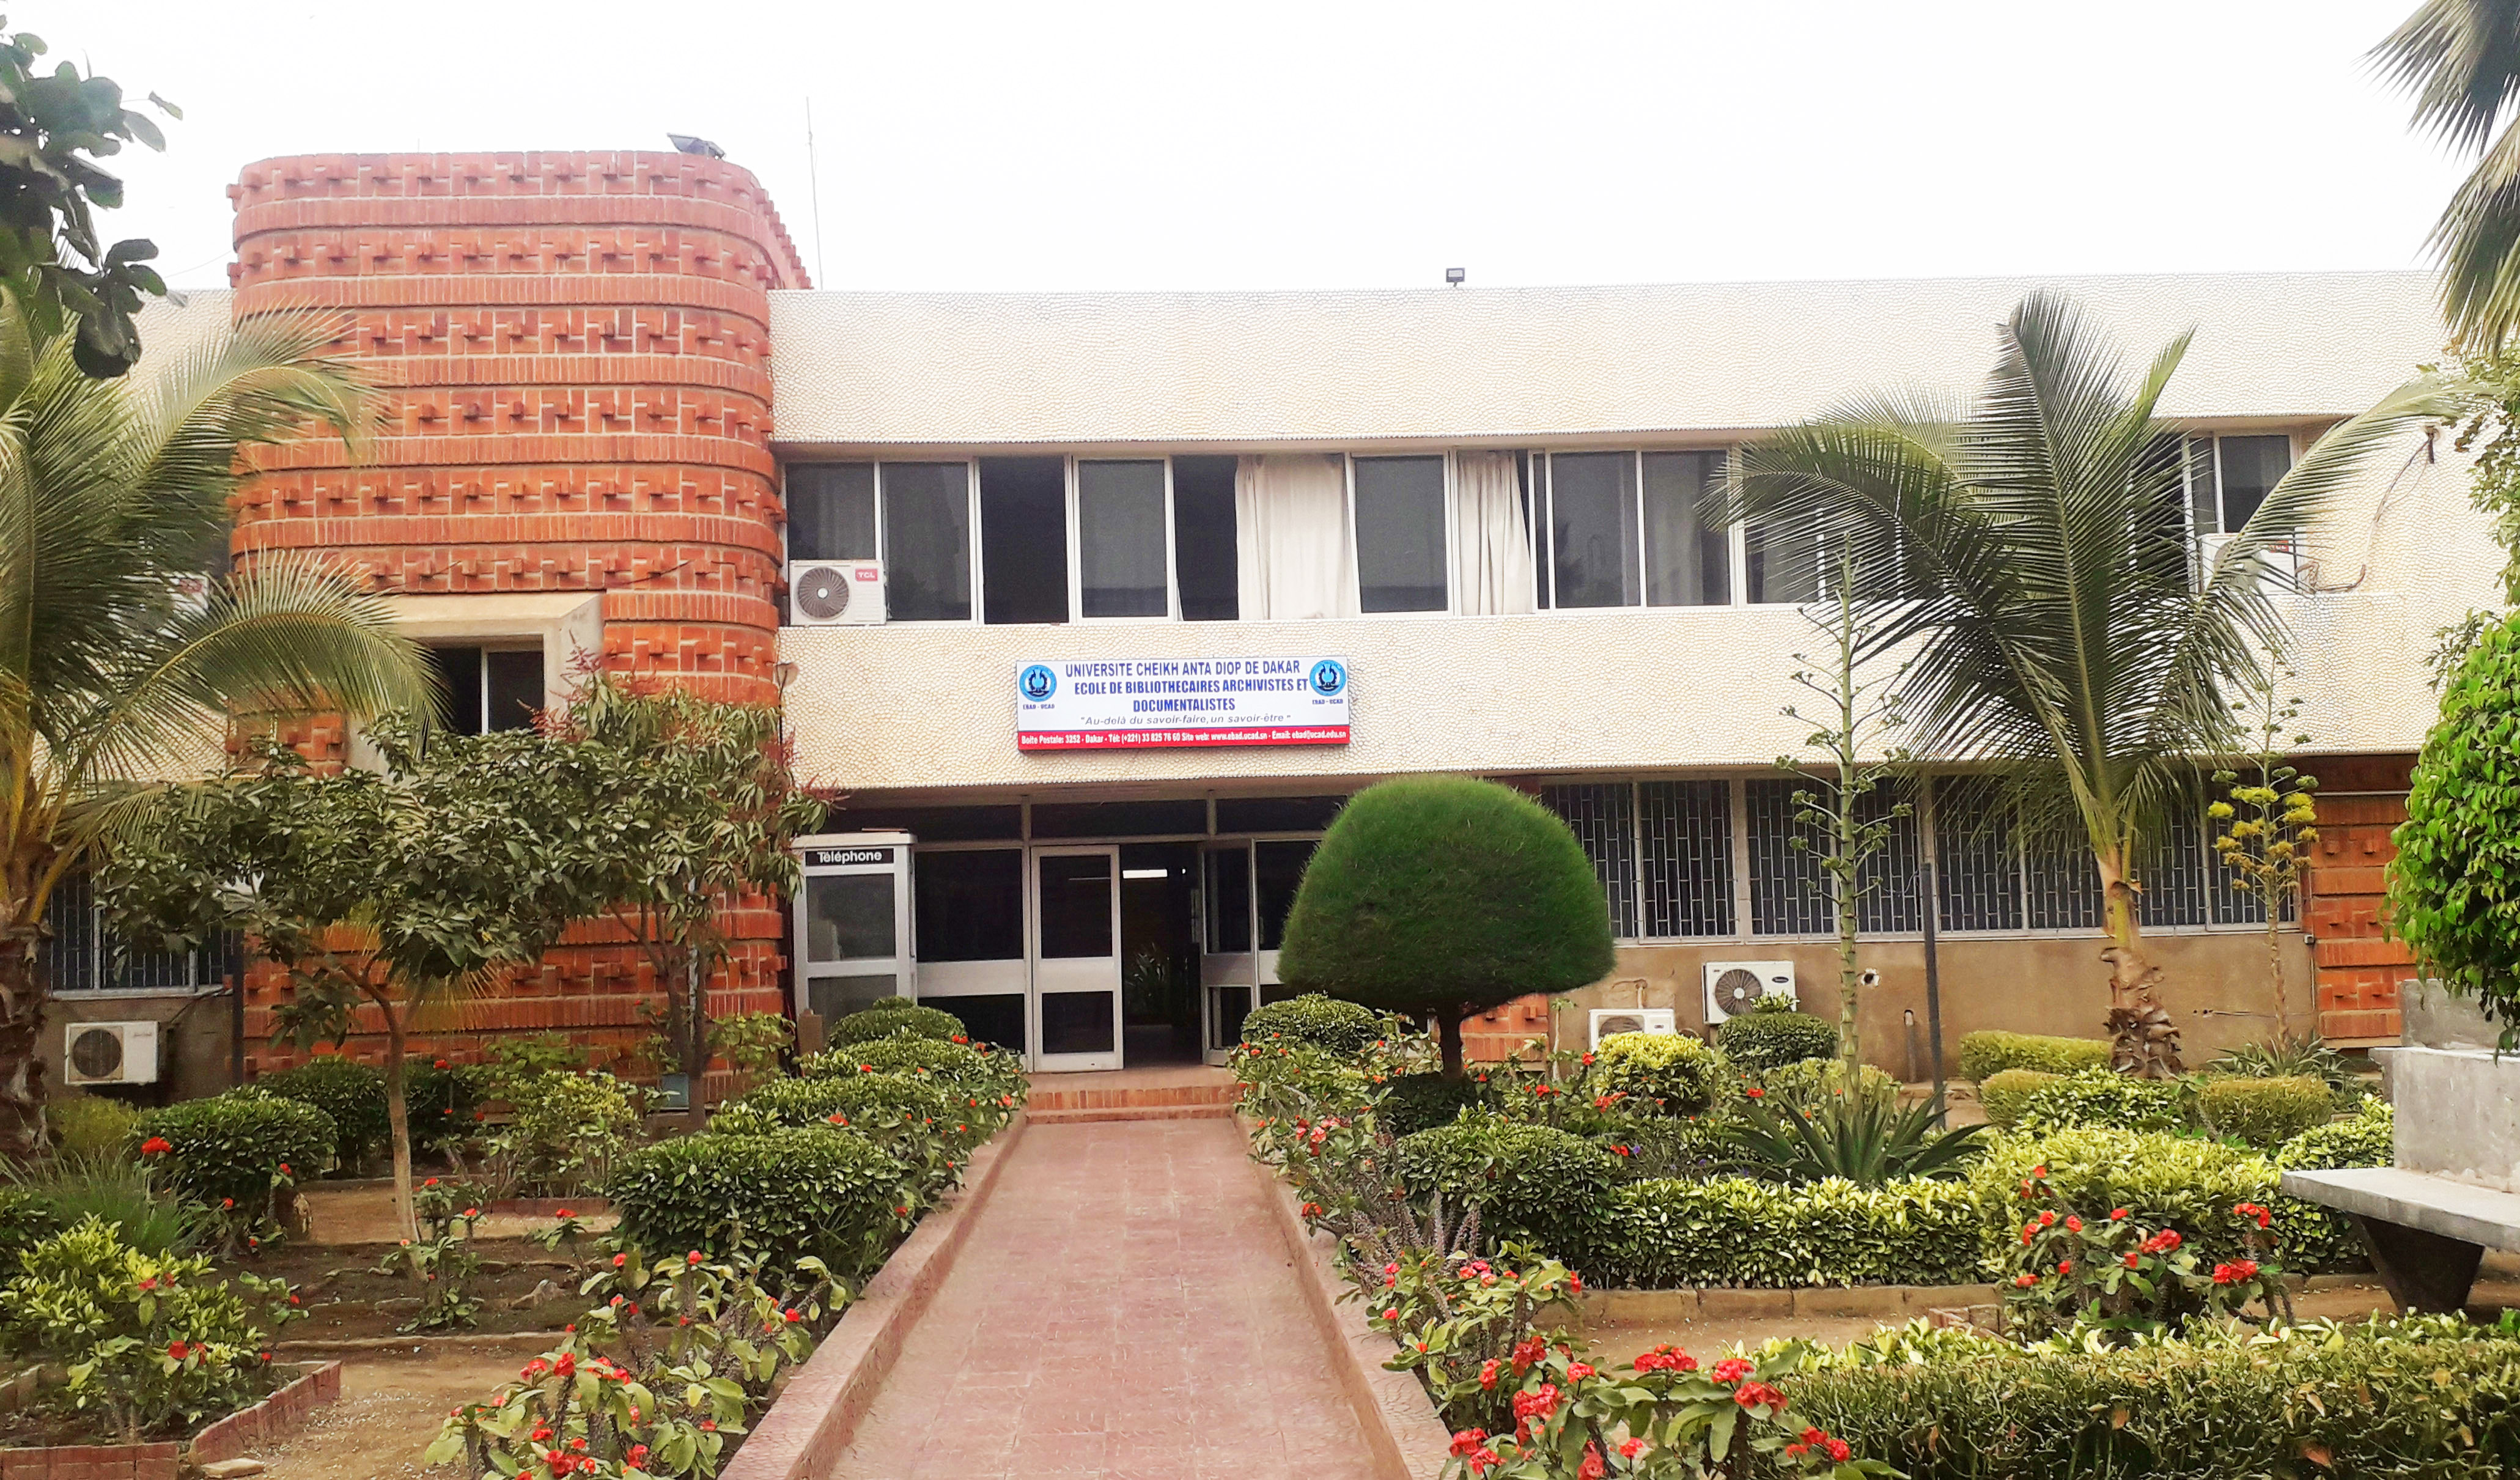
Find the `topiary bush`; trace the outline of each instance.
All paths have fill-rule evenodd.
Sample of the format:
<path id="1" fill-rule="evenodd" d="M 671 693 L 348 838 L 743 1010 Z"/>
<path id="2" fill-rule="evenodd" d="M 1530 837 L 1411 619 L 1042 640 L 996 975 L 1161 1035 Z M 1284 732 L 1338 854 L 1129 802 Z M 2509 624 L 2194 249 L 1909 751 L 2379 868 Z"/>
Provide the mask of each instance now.
<path id="1" fill-rule="evenodd" d="M 2004 1251 L 2018 1247 L 2020 1187 L 2039 1168 L 2058 1195 L 2089 1219 L 2125 1206 L 2138 1224 L 2177 1229 L 2204 1261 L 2240 1257 L 2244 1252 L 2232 1231 L 2231 1208 L 2243 1201 L 2269 1206 L 2275 1198 L 2278 1174 L 2271 1160 L 2223 1144 L 2165 1133 L 2079 1128 L 2041 1138 L 2011 1137 L 1991 1144 L 1968 1176 L 1979 1196 L 1990 1269 L 2000 1268 Z M 2316 1273 L 2289 1265 L 2290 1273 Z"/>
<path id="2" fill-rule="evenodd" d="M 1835 1179 L 1792 1188 L 1740 1176 L 1704 1180 L 1651 1180 L 1621 1188 L 1610 1197 L 1598 1271 L 1603 1280 L 1638 1288 L 1677 1288 L 1697 1285 L 1778 1287 L 1885 1283 L 1938 1285 L 1977 1280 L 1982 1242 L 1977 1195 L 1963 1184 L 1913 1180 L 1868 1188 Z"/>
<path id="3" fill-rule="evenodd" d="M 2064 1079 L 2064 1075 L 2024 1068 L 2012 1068 L 1999 1071 L 1981 1082 L 1978 1090 L 1980 1101 L 1989 1122 L 2001 1129 L 2009 1129 L 2016 1124 L 2032 1098 L 2044 1089 Z"/>
<path id="4" fill-rule="evenodd" d="M 893 1037 L 848 1046 L 807 1058 L 799 1064 L 800 1077 L 809 1079 L 844 1077 L 867 1073 L 900 1073 L 936 1080 L 963 1109 L 981 1118 L 977 1123 L 992 1132 L 1021 1106 L 1027 1095 L 1027 1081 L 1016 1055 L 983 1045 L 968 1045 L 913 1037 Z"/>
<path id="5" fill-rule="evenodd" d="M 1401 1138 L 1397 1147 L 1400 1172 L 1412 1194 L 1442 1193 L 1448 1210 L 1480 1207 L 1484 1233 L 1493 1242 L 1519 1240 L 1581 1270 L 1597 1254 L 1609 1193 L 1621 1178 L 1615 1154 L 1569 1132 L 1474 1113 L 1447 1125 Z"/>
<path id="6" fill-rule="evenodd" d="M 332 1160 L 346 1172 L 356 1170 L 373 1151 L 386 1144 L 389 1135 L 387 1097 L 384 1076 L 378 1068 L 350 1059 L 330 1054 L 317 1056 L 300 1065 L 259 1076 L 251 1085 L 259 1093 L 313 1105 L 332 1117 L 338 1138 Z M 416 1134 L 422 1117 L 411 1118 Z"/>
<path id="7" fill-rule="evenodd" d="M 1703 1113 L 1713 1102 L 1725 1074 L 1725 1057 L 1696 1038 L 1676 1034 L 1622 1033 L 1601 1040 L 1588 1077 L 1595 1094 L 1611 1093 L 1627 1096 L 1629 1108 L 1638 1112 L 1682 1116 Z"/>
<path id="8" fill-rule="evenodd" d="M 1899 1099 L 1900 1083 L 1885 1071 L 1869 1064 L 1862 1065 L 1855 1077 L 1853 1094 L 1848 1094 L 1848 1077 L 1841 1059 L 1800 1060 L 1766 1071 L 1756 1078 L 1768 1108 L 1791 1107 L 1809 1116 L 1832 1101 L 1850 1099 L 1857 1104 L 1894 1105 Z"/>
<path id="9" fill-rule="evenodd" d="M 1602 978 L 1616 963 L 1603 890 L 1579 842 L 1564 823 L 1518 790 L 1463 777 L 1422 776 L 1383 782 L 1360 791 L 1341 809 L 1308 865 L 1285 924 L 1279 971 L 1289 987 L 1321 991 L 1376 1009 L 1434 1017 L 1447 1075 L 1463 1075 L 1462 1017 L 1526 994 L 1564 992 Z"/>
<path id="10" fill-rule="evenodd" d="M 1306 993 L 1283 1001 L 1262 1005 L 1244 1016 L 1240 1041 L 1251 1045 L 1281 1038 L 1341 1054 L 1359 1054 L 1382 1039 L 1381 1020 L 1374 1012 L 1359 1005 L 1315 993 Z"/>
<path id="11" fill-rule="evenodd" d="M 2028 1135 L 2045 1135 L 2061 1130 L 2095 1127 L 2132 1131 L 2176 1131 L 2187 1125 L 2186 1093 L 2180 1081 L 2146 1080 L 2102 1067 L 2044 1081 L 2023 1099 L 2007 1126 Z"/>
<path id="12" fill-rule="evenodd" d="M 834 1046 L 844 1046 L 901 1035 L 944 1041 L 968 1036 L 962 1019 L 945 1010 L 893 998 L 838 1019 L 828 1029 L 828 1041 Z"/>
<path id="13" fill-rule="evenodd" d="M 158 1183 L 180 1198 L 215 1209 L 244 1208 L 268 1211 L 275 1187 L 286 1177 L 305 1182 L 331 1165 L 341 1139 L 329 1113 L 306 1102 L 257 1093 L 250 1088 L 149 1110 L 138 1117 L 130 1131 L 126 1151 L 142 1160 Z"/>
<path id="14" fill-rule="evenodd" d="M 2313 1128 L 2326 1123 L 2334 1113 L 2333 1094 L 2324 1080 L 2304 1076 L 2274 1078 L 2208 1077 L 2197 1082 L 2198 1110 L 2207 1128 L 2217 1135 L 2237 1138 L 2257 1147 L 2271 1149 Z"/>
<path id="15" fill-rule="evenodd" d="M 1724 1054 L 1747 1073 L 1758 1074 L 1795 1062 L 1832 1058 L 1838 1053 L 1838 1031 L 1836 1025 L 1784 1007 L 1781 999 L 1769 999 L 1776 1007 L 1765 1004 L 1750 1012 L 1728 1019 L 1717 1028 L 1716 1043 Z"/>
<path id="16" fill-rule="evenodd" d="M 697 1250 L 709 1255 L 728 1255 L 739 1242 L 784 1265 L 808 1255 L 821 1258 L 841 1278 L 853 1278 L 878 1266 L 919 1210 L 906 1167 L 856 1132 L 827 1128 L 782 1130 L 759 1136 L 690 1135 L 632 1151 L 616 1163 L 603 1189 L 619 1215 L 621 1236 L 650 1251 Z"/>
<path id="17" fill-rule="evenodd" d="M 859 1122 L 884 1111 L 933 1130 L 942 1139 L 968 1144 L 979 1139 L 968 1117 L 960 1115 L 947 1086 L 938 1080 L 895 1071 L 882 1071 L 842 1077 L 776 1079 L 726 1104 L 711 1121 L 711 1131 L 723 1131 L 720 1120 L 757 1126 L 762 1130 L 829 1125 L 835 1114 L 848 1128 L 866 1130 Z"/>
<path id="18" fill-rule="evenodd" d="M 1380 1118 L 1383 1127 L 1395 1136 L 1404 1136 L 1451 1124 L 1466 1106 L 1494 1106 L 1497 1097 L 1485 1080 L 1473 1077 L 1451 1079 L 1437 1071 L 1394 1076 L 1381 1088 Z"/>
<path id="19" fill-rule="evenodd" d="M 2440 718 L 2428 735 L 2412 771 L 2405 822 L 2392 832 L 2397 855 L 2388 870 L 2391 929 L 2453 995 L 2475 999 L 2489 1019 L 2501 1023 L 2506 1050 L 2520 1031 L 2520 729 L 2511 722 L 2520 709 L 2520 611 L 2486 626 L 2443 687 Z"/>
<path id="20" fill-rule="evenodd" d="M 2394 1107 L 2385 1100 L 2366 1100 L 2356 1114 L 2301 1132 L 2278 1147 L 2272 1159 L 2279 1170 L 2323 1170 L 2393 1165 L 2394 1157 Z M 2328 1270 L 2367 1267 L 2367 1250 L 2345 1214 L 2313 1202 L 2280 1193 L 2270 1205 L 2285 1257 L 2303 1268 Z"/>
<path id="21" fill-rule="evenodd" d="M 2105 1068 L 2111 1063 L 2112 1046 L 2105 1040 L 1989 1031 L 1964 1034 L 1959 1043 L 1958 1072 L 1961 1078 L 1983 1081 L 2009 1069 L 2027 1069 L 2053 1074 L 2072 1074 L 2094 1068 Z"/>

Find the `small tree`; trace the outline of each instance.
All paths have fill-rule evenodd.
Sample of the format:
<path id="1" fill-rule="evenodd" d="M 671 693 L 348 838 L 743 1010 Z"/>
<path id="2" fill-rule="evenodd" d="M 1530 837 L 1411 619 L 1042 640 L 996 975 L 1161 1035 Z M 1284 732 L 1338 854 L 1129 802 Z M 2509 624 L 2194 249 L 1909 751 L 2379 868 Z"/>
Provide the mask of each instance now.
<path id="1" fill-rule="evenodd" d="M 2286 763 L 2283 745 L 2308 743 L 2310 736 L 2293 732 L 2302 706 L 2299 698 L 2278 698 L 2273 681 L 2290 673 L 2279 668 L 2267 676 L 2254 700 L 2234 701 L 2234 711 L 2258 710 L 2252 733 L 2258 743 L 2236 768 L 2214 772 L 2214 783 L 2227 788 L 2227 799 L 2211 804 L 2208 815 L 2222 828 L 2214 842 L 2223 864 L 2236 875 L 2231 886 L 2254 894 L 2264 915 L 2270 977 L 2275 1004 L 2278 1040 L 2290 1034 L 2288 992 L 2278 934 L 2285 912 L 2299 894 L 2308 850 L 2318 837 L 2315 793 L 2318 780 Z"/>
<path id="2" fill-rule="evenodd" d="M 1826 701 L 1827 708 L 1804 742 L 1822 756 L 1811 766 L 1788 754 L 1777 766 L 1813 785 L 1793 793 L 1799 830 L 1790 841 L 1796 850 L 1815 851 L 1809 833 L 1821 834 L 1820 863 L 1828 882 L 1836 919 L 1840 980 L 1838 1056 L 1851 1072 L 1862 1064 L 1859 1020 L 1861 902 L 1876 885 L 1861 878 L 1865 863 L 1887 844 L 1898 823 L 1912 811 L 1904 800 L 1879 813 L 1867 804 L 1876 789 L 1902 772 L 1909 758 L 1903 750 L 1889 749 L 1877 760 L 1865 759 L 1901 721 L 1897 685 L 1906 668 L 1868 678 L 1858 670 L 1873 629 L 1857 605 L 1852 551 L 1841 547 L 1829 597 L 1804 610 L 1833 641 L 1821 668 L 1808 666 L 1793 673 L 1791 681 Z M 1795 704 L 1780 711 L 1788 718 L 1805 719 Z M 1796 652 L 1796 662 L 1812 665 L 1811 656 Z"/>
<path id="3" fill-rule="evenodd" d="M 598 746 L 563 744 L 531 730 L 473 737 L 434 734 L 423 748 L 406 723 L 388 719 L 371 730 L 385 768 L 316 776 L 292 749 L 266 740 L 250 747 L 246 771 L 216 782 L 168 789 L 138 814 L 114 840 L 99 892 L 120 930 L 187 951 L 236 931 L 289 973 L 294 995 L 280 1012 L 280 1032 L 303 1048 L 320 1038 L 345 1041 L 361 1009 L 373 1011 L 386 1038 L 385 1068 L 398 1220 L 414 1228 L 404 1055 L 413 1015 L 540 959 L 568 921 L 594 913 L 606 861 L 632 840 L 608 789 L 614 769 Z"/>
<path id="4" fill-rule="evenodd" d="M 1426 1014 L 1436 1022 L 1446 1076 L 1463 1076 L 1462 1018 L 1527 993 L 1561 993 L 1600 979 L 1616 961 L 1603 892 L 1580 845 L 1563 823 L 1529 798 L 1502 785 L 1464 778 L 1430 776 L 1388 781 L 1363 790 L 1342 809 L 1308 867 L 1285 926 L 1279 972 L 1288 986 L 1322 991 L 1374 1008 Z"/>
<path id="5" fill-rule="evenodd" d="M 2388 868 L 2392 933 L 2409 945 L 2429 974 L 2439 975 L 2452 993 L 2476 999 L 2487 1016 L 2503 1024 L 2502 1049 L 2520 1048 L 2520 613 L 2487 627 L 2447 684 L 2440 719 L 2427 738 L 2412 774 L 2407 819 L 2392 834 L 2398 854 Z"/>

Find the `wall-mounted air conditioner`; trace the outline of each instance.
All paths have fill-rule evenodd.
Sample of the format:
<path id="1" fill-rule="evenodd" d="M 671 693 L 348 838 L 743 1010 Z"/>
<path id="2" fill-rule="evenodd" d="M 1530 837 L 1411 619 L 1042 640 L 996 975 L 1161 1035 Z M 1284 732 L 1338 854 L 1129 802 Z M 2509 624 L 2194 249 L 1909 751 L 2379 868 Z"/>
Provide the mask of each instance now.
<path id="1" fill-rule="evenodd" d="M 143 1084 L 155 1083 L 158 1076 L 158 1024 L 155 1021 L 126 1021 L 122 1022 L 71 1022 L 65 1031 L 64 1081 L 70 1086 Z"/>
<path id="2" fill-rule="evenodd" d="M 1707 962 L 1703 967 L 1707 1024 L 1711 1026 L 1752 1009 L 1762 999 L 1780 998 L 1788 1004 L 1796 1003 L 1794 964 L 1789 961 L 1758 961 L 1750 962 Z"/>
<path id="3" fill-rule="evenodd" d="M 1598 1050 L 1604 1038 L 1618 1034 L 1638 1033 L 1671 1035 L 1678 1033 L 1675 1009 L 1632 1008 L 1628 1009 L 1591 1009 L 1589 1047 Z"/>
<path id="4" fill-rule="evenodd" d="M 793 624 L 801 626 L 881 624 L 887 618 L 882 562 L 874 560 L 791 561 L 788 572 Z"/>

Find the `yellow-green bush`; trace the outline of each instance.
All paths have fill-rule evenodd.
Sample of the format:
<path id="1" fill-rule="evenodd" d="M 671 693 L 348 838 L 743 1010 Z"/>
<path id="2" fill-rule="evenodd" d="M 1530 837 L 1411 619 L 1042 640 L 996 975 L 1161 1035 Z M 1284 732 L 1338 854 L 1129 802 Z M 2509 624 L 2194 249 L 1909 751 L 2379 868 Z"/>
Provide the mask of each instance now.
<path id="1" fill-rule="evenodd" d="M 1694 1037 L 1677 1034 L 1621 1033 L 1603 1039 L 1596 1053 L 1590 1078 L 1598 1093 L 1617 1093 L 1628 1097 L 1629 1107 L 1641 1113 L 1694 1115 L 1711 1105 L 1722 1074 L 1723 1056 Z"/>
<path id="2" fill-rule="evenodd" d="M 2008 1069 L 2027 1069 L 2053 1074 L 2068 1074 L 2111 1064 L 2111 1046 L 2104 1040 L 1988 1031 L 1963 1034 L 1959 1049 L 1959 1075 L 1964 1078 L 1983 1081 Z"/>
<path id="3" fill-rule="evenodd" d="M 2306 1076 L 2272 1078 L 2211 1077 L 2198 1082 L 2199 1110 L 2208 1127 L 2218 1135 L 2241 1139 L 2256 1146 L 2272 1148 L 2331 1118 L 2334 1106 L 2333 1095 L 2322 1080 Z"/>
<path id="4" fill-rule="evenodd" d="M 47 1130 L 63 1155 L 83 1159 L 122 1153 L 131 1128 L 141 1112 L 134 1106 L 98 1096 L 80 1094 L 51 1102 L 46 1106 Z"/>
<path id="5" fill-rule="evenodd" d="M 2023 1068 L 2006 1068 L 1991 1074 L 1980 1083 L 1979 1096 L 1989 1122 L 2001 1128 L 2009 1129 L 2017 1122 L 2031 1098 L 2048 1086 L 2062 1082 L 2066 1076 L 2058 1073 Z"/>

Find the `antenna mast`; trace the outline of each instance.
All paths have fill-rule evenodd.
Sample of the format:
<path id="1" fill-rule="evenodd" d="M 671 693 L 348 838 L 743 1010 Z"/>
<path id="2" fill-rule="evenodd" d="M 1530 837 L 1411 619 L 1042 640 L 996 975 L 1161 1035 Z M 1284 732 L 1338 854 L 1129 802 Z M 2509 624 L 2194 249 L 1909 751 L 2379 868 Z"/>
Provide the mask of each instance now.
<path id="1" fill-rule="evenodd" d="M 816 157 L 811 112 L 810 94 L 804 101 L 806 135 L 809 164 L 809 183 L 816 250 L 816 277 L 819 286 L 829 288 L 824 257 L 824 241 L 819 202 L 819 169 Z"/>

